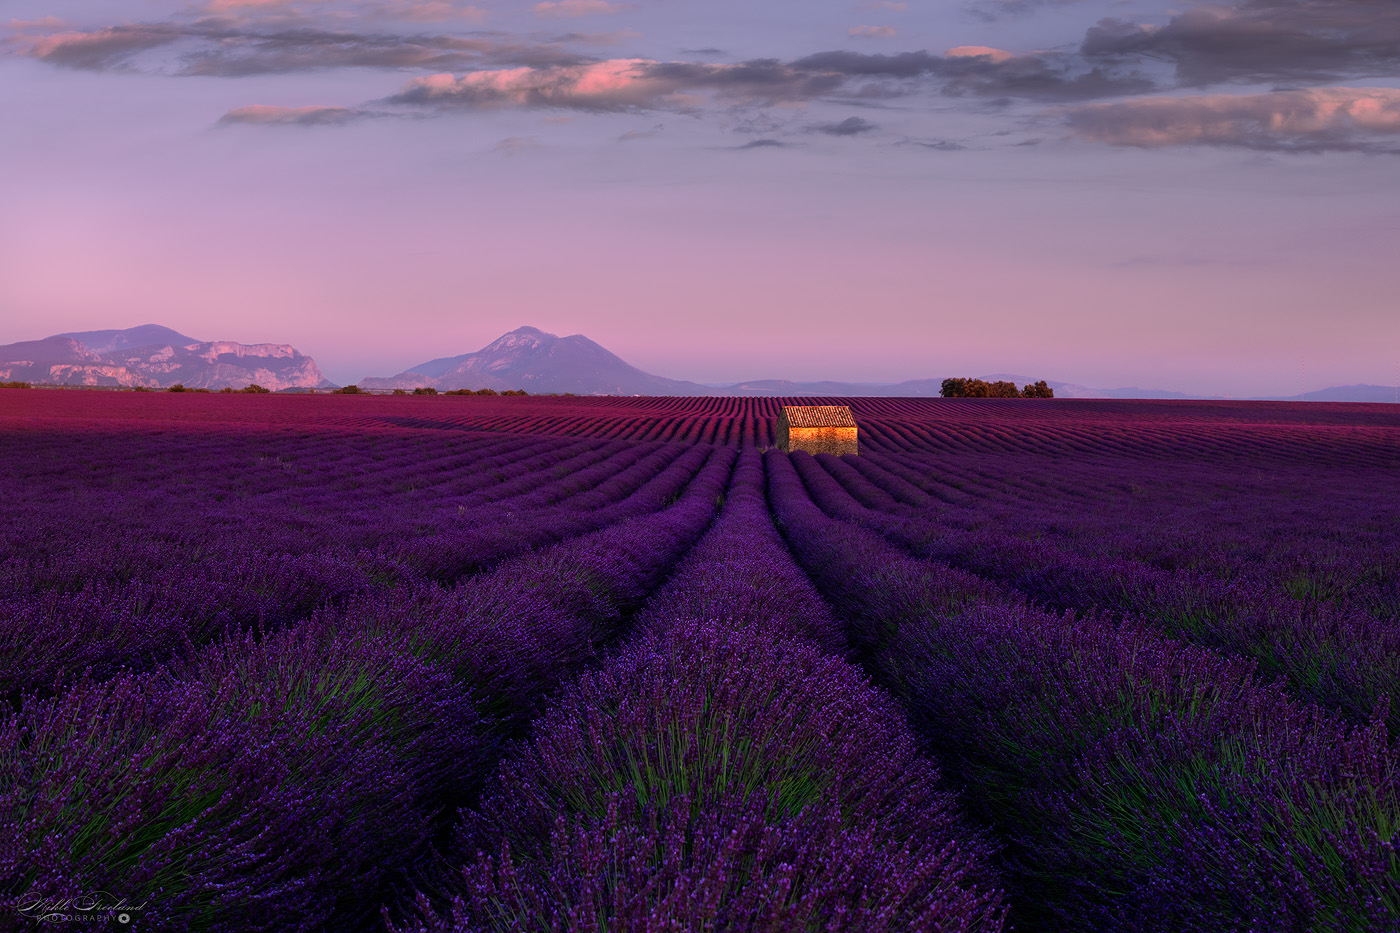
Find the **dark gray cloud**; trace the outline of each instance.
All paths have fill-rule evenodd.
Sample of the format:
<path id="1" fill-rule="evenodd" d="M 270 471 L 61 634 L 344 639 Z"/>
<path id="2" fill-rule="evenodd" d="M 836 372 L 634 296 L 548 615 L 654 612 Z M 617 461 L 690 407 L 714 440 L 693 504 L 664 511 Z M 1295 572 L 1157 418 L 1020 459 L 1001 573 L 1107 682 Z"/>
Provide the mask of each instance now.
<path id="1" fill-rule="evenodd" d="M 913 141 L 915 145 L 925 148 L 937 151 L 961 151 L 967 148 L 964 144 L 951 140 L 940 140 Z"/>
<path id="2" fill-rule="evenodd" d="M 1392 0 L 1252 0 L 1233 6 L 1200 6 L 1181 13 L 1162 26 L 1144 25 L 1108 18 L 1086 32 L 1080 51 L 1088 60 L 1109 63 L 1149 59 L 1169 62 L 1175 66 L 1177 79 L 1184 86 L 1201 86 L 1229 81 L 1242 82 L 1300 81 L 1327 82 L 1365 76 L 1388 76 L 1400 73 L 1400 4 Z"/>
<path id="3" fill-rule="evenodd" d="M 850 137 L 876 130 L 877 125 L 857 116 L 852 116 L 838 122 L 812 125 L 808 130 L 838 137 Z"/>
<path id="4" fill-rule="evenodd" d="M 219 20 L 203 20 L 195 23 L 118 26 L 88 31 L 60 31 L 45 35 L 22 35 L 12 40 L 22 53 L 57 66 L 86 70 L 110 70 L 136 67 L 139 57 L 161 48 L 168 54 L 163 70 L 174 74 L 230 77 L 354 67 L 387 69 L 458 70 L 507 65 L 538 66 L 578 63 L 588 59 L 568 50 L 562 42 L 530 42 L 493 34 L 451 35 L 407 35 L 341 32 L 310 28 L 252 29 Z"/>
<path id="5" fill-rule="evenodd" d="M 284 107 L 280 106 L 253 105 L 234 109 L 226 113 L 218 122 L 222 125 L 249 124 L 254 125 L 302 126 L 337 126 L 375 115 L 369 111 L 333 106 Z"/>
<path id="6" fill-rule="evenodd" d="M 1122 73 L 1107 65 L 1084 69 L 1071 55 L 1016 55 L 997 49 L 981 47 L 958 47 L 941 56 L 922 51 L 888 54 L 865 54 L 847 51 L 823 52 L 793 61 L 792 67 L 845 75 L 850 78 L 891 79 L 901 81 L 923 78 L 939 79 L 943 93 L 950 95 L 1058 101 L 1081 100 L 1143 93 L 1154 88 L 1151 81 L 1134 73 Z"/>
<path id="7" fill-rule="evenodd" d="M 734 148 L 739 151 L 770 148 L 787 148 L 789 144 L 779 140 L 771 138 L 760 138 L 748 142 Z"/>
<path id="8" fill-rule="evenodd" d="M 1064 115 L 1071 132 L 1082 139 L 1115 145 L 1151 148 L 1190 145 L 1206 145 L 1288 152 L 1396 152 L 1400 133 L 1400 89 L 1333 87 L 1244 95 L 1205 95 L 1190 97 L 1155 97 L 1066 108 Z"/>

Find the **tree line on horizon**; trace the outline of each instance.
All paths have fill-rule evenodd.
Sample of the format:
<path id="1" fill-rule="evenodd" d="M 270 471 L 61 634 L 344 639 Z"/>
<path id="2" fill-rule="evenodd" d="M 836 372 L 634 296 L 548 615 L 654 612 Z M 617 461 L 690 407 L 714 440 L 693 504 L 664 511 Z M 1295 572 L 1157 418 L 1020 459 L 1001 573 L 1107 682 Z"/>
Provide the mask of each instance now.
<path id="1" fill-rule="evenodd" d="M 942 381 L 940 395 L 945 398 L 1054 398 L 1053 390 L 1044 379 L 1018 389 L 1015 383 L 1010 381 L 988 381 L 967 377 L 961 378 L 947 378 Z"/>

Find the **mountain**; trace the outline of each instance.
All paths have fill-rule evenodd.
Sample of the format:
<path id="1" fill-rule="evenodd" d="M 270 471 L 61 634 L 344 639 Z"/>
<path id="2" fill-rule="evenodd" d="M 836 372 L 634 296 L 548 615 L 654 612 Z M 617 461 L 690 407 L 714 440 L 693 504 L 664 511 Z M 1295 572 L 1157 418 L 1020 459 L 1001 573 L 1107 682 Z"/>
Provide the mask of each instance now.
<path id="1" fill-rule="evenodd" d="M 433 359 L 389 377 L 368 377 L 359 381 L 360 388 L 380 390 L 431 387 L 439 389 L 523 389 L 534 394 L 568 392 L 584 395 L 932 397 L 939 397 L 943 379 L 922 379 L 893 383 L 818 381 L 801 382 L 777 379 L 760 379 L 725 385 L 707 385 L 664 378 L 640 371 L 582 334 L 560 337 L 528 326 L 509 332 L 481 350 L 457 356 Z M 1063 382 L 1049 382 L 1057 397 L 1082 398 L 1193 398 L 1181 393 L 1132 387 L 1105 391 Z M 1009 373 L 982 377 L 989 380 L 1006 379 L 1023 385 L 1036 380 Z"/>
<path id="2" fill-rule="evenodd" d="M 159 325 L 148 324 L 122 330 L 76 332 L 0 346 L 0 381 L 22 381 L 45 384 L 164 388 L 179 382 L 190 388 L 240 388 L 254 382 L 273 391 L 293 387 L 331 388 L 334 384 L 324 378 L 314 360 L 288 345 L 270 344 L 246 345 L 229 341 L 200 341 Z"/>
<path id="3" fill-rule="evenodd" d="M 533 394 L 564 393 L 595 395 L 716 395 L 703 385 L 650 375 L 632 366 L 598 344 L 579 334 L 561 337 L 527 326 L 511 331 L 477 352 L 429 361 L 387 378 L 367 377 L 358 383 L 362 389 L 409 389 L 422 386 L 446 390 L 463 388 L 522 389 Z"/>
<path id="4" fill-rule="evenodd" d="M 1308 391 L 1305 395 L 1295 395 L 1275 398 L 1288 401 L 1369 402 L 1387 402 L 1394 403 L 1400 400 L 1400 390 L 1395 386 L 1389 386 L 1366 384 L 1353 384 L 1355 385 L 1337 386 Z"/>
<path id="5" fill-rule="evenodd" d="M 94 353 L 103 354 L 111 351 L 162 345 L 181 347 L 202 342 L 195 338 L 188 337 L 161 325 L 148 324 L 121 330 L 108 330 L 64 333 L 56 336 L 75 340 Z"/>

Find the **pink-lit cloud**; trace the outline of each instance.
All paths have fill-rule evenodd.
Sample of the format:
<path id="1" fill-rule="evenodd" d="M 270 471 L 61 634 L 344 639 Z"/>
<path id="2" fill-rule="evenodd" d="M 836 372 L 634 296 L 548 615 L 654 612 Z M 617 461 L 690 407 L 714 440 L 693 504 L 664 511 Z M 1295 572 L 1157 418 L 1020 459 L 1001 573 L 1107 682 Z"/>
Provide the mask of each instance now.
<path id="1" fill-rule="evenodd" d="M 1116 145 L 1150 148 L 1199 144 L 1275 150 L 1319 151 L 1328 150 L 1372 150 L 1380 147 L 1380 138 L 1400 133 L 1400 89 L 1335 87 L 1285 91 L 1248 95 L 1209 95 L 1189 97 L 1152 97 L 1113 103 L 1082 105 L 1065 111 L 1072 133 L 1083 139 Z"/>
<path id="2" fill-rule="evenodd" d="M 144 52 L 170 45 L 180 40 L 186 34 L 180 28 L 161 24 L 147 25 L 122 25 L 86 31 L 65 30 L 34 35 L 19 35 L 10 43 L 23 54 L 59 66 L 83 70 L 102 70 L 126 65 L 134 57 Z"/>
<path id="3" fill-rule="evenodd" d="M 813 74 L 774 62 L 730 64 L 703 64 L 635 59 L 613 59 L 581 65 L 477 71 L 459 75 L 443 74 L 415 78 L 389 99 L 390 103 L 465 108 L 518 107 L 549 107 L 601 111 L 636 110 L 689 110 L 703 105 L 711 96 L 730 102 L 757 102 L 800 101 L 838 86 L 840 76 Z"/>
<path id="4" fill-rule="evenodd" d="M 995 48 L 983 46 L 958 46 L 947 50 L 944 55 L 949 58 L 967 58 L 971 59 L 984 58 L 991 63 L 1000 64 L 1014 59 L 1016 56 L 1011 52 Z"/>

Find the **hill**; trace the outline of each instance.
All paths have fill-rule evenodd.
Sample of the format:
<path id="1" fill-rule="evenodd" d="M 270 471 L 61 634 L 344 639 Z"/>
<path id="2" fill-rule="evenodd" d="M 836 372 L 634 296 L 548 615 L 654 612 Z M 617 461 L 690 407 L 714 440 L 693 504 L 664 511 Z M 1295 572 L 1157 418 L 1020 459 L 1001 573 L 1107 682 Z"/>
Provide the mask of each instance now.
<path id="1" fill-rule="evenodd" d="M 286 344 L 243 344 L 231 341 L 200 341 L 159 325 L 148 324 L 126 329 L 65 333 L 38 340 L 0 345 L 0 381 L 23 381 L 42 384 L 163 388 L 179 383 L 191 388 L 239 388 L 254 382 L 272 390 L 300 387 L 329 388 L 335 385 L 324 378 L 314 360 Z"/>

